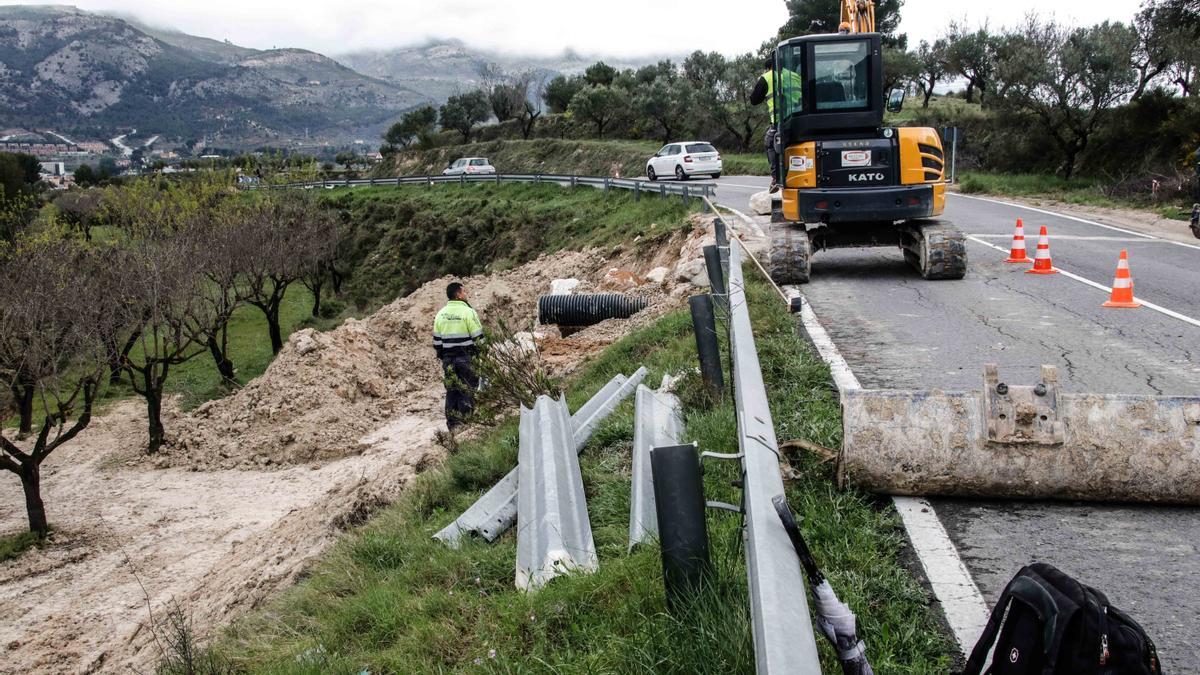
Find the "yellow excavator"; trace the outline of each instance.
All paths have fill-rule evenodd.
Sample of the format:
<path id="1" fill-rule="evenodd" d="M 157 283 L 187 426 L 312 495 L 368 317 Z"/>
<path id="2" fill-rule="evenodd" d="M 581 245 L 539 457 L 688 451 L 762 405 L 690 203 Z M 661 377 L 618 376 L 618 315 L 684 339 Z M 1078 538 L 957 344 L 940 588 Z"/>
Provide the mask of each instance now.
<path id="1" fill-rule="evenodd" d="M 774 62 L 774 119 L 781 198 L 774 202 L 772 237 L 769 259 L 772 276 L 780 283 L 806 283 L 809 279 L 813 251 L 843 247 L 900 246 L 907 262 L 926 279 L 962 279 L 968 266 L 964 234 L 947 221 L 934 219 L 944 211 L 946 187 L 944 150 L 938 133 L 930 128 L 883 126 L 884 111 L 900 112 L 906 91 L 894 88 L 885 99 L 881 35 L 876 32 L 873 0 L 842 0 L 839 33 L 794 37 L 777 45 Z"/>

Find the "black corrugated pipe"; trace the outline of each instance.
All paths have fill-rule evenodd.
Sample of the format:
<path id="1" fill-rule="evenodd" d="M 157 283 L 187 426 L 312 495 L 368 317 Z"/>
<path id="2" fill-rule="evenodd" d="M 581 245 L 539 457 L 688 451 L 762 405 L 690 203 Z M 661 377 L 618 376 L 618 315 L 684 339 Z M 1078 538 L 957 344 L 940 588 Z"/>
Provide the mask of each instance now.
<path id="1" fill-rule="evenodd" d="M 576 294 L 572 295 L 546 295 L 538 298 L 538 319 L 540 324 L 553 324 L 567 326 L 590 326 L 612 318 L 626 319 L 646 308 L 648 304 L 646 298 L 632 297 L 619 294 Z"/>

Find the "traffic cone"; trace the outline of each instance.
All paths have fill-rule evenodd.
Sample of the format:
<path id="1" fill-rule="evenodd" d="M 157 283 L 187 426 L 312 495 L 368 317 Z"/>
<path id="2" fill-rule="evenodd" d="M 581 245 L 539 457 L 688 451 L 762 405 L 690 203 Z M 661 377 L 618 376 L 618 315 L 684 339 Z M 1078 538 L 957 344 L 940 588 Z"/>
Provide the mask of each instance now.
<path id="1" fill-rule="evenodd" d="M 1033 268 L 1025 272 L 1031 274 L 1040 274 L 1044 275 L 1057 274 L 1058 270 L 1053 267 L 1050 254 L 1049 247 L 1047 228 L 1042 225 L 1040 232 Z"/>
<path id="2" fill-rule="evenodd" d="M 1101 306 L 1108 308 L 1135 308 L 1140 307 L 1141 303 L 1137 302 L 1133 294 L 1133 284 L 1128 264 L 1127 250 L 1121 250 L 1115 278 L 1112 286 L 1110 299 Z"/>
<path id="3" fill-rule="evenodd" d="M 1010 257 L 1003 262 L 1008 263 L 1026 263 L 1033 262 L 1027 257 L 1025 242 L 1023 223 L 1021 219 L 1017 219 L 1016 224 L 1016 228 L 1012 243 Z"/>

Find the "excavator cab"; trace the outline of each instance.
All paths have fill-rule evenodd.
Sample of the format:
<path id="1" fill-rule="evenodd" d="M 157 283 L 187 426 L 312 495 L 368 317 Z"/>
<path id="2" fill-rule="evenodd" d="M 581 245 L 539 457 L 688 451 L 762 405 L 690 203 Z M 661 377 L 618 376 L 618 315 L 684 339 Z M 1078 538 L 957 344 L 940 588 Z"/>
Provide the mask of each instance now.
<path id="1" fill-rule="evenodd" d="M 885 96 L 881 35 L 874 32 L 800 36 L 779 44 L 776 50 L 774 100 L 778 170 L 781 184 L 781 200 L 772 219 L 777 223 L 771 258 L 781 283 L 806 283 L 812 251 L 838 247 L 899 246 L 910 263 L 927 279 L 962 278 L 967 267 L 963 235 L 946 222 L 928 220 L 942 214 L 945 202 L 944 155 L 938 133 L 928 128 L 883 126 L 884 110 L 902 103 L 902 95 Z"/>

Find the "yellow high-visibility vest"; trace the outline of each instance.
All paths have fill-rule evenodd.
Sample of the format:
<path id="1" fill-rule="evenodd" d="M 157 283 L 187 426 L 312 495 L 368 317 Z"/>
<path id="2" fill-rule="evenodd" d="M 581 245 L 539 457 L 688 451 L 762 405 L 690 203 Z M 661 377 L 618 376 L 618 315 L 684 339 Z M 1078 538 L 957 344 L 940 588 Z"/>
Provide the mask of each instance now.
<path id="1" fill-rule="evenodd" d="M 803 81 L 800 76 L 793 71 L 784 68 L 781 72 L 782 78 L 787 85 L 783 93 L 788 99 L 788 110 L 793 111 L 798 109 L 802 94 L 802 85 Z M 775 120 L 775 102 L 774 98 L 775 84 L 775 75 L 773 70 L 768 70 L 762 75 L 767 85 L 767 96 L 766 101 L 773 124 Z"/>

